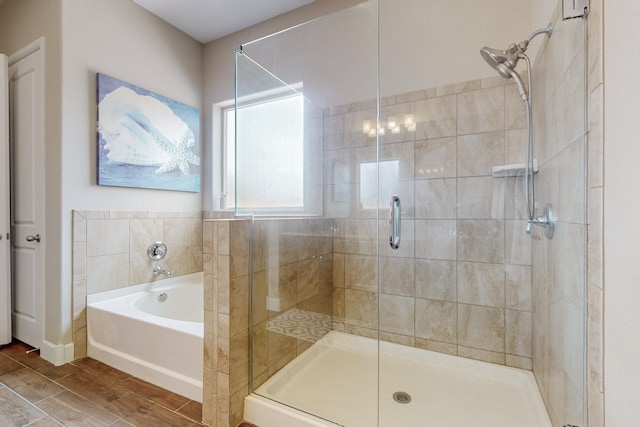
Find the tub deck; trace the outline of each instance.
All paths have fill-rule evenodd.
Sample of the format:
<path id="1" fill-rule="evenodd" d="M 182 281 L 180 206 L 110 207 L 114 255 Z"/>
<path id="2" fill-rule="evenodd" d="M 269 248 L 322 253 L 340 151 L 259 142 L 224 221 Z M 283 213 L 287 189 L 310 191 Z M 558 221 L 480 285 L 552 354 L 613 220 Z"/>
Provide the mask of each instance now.
<path id="1" fill-rule="evenodd" d="M 336 426 L 361 427 L 382 426 L 386 427 L 405 426 L 489 427 L 515 425 L 522 427 L 552 427 L 531 372 L 474 360 L 384 342 L 380 342 L 379 391 L 378 386 L 378 341 L 371 339 L 332 331 L 262 385 L 245 401 L 245 419 L 263 427 Z M 305 411 L 321 418 L 307 417 L 303 414 L 290 415 L 293 421 L 286 420 L 292 411 L 280 405 L 274 405 L 268 398 Z M 397 403 L 392 396 L 398 391 L 408 393 L 411 397 L 410 403 Z M 378 423 L 378 393 L 380 397 L 380 419 Z"/>

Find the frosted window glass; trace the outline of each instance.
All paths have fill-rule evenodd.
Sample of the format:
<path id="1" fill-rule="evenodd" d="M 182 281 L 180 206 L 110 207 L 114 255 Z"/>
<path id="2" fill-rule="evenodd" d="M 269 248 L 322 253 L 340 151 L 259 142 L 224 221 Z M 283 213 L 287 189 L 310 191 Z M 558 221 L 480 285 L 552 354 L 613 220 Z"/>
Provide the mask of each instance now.
<path id="1" fill-rule="evenodd" d="M 235 207 L 234 183 L 237 187 L 238 208 L 260 208 L 264 209 L 283 208 L 304 208 L 304 100 L 302 95 L 298 95 L 271 100 L 238 108 L 237 144 L 234 151 L 233 145 L 228 145 L 227 160 L 228 201 L 230 207 Z M 227 110 L 227 142 L 233 144 L 234 121 L 232 117 L 234 110 Z"/>

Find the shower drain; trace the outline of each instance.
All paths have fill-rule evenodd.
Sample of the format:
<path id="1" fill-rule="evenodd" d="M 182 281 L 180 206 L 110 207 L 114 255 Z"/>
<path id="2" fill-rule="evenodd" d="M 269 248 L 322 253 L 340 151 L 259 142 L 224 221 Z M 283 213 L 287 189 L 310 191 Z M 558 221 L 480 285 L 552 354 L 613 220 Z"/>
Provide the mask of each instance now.
<path id="1" fill-rule="evenodd" d="M 400 391 L 393 393 L 393 398 L 397 403 L 406 404 L 410 403 L 411 401 L 411 397 L 408 393 Z"/>

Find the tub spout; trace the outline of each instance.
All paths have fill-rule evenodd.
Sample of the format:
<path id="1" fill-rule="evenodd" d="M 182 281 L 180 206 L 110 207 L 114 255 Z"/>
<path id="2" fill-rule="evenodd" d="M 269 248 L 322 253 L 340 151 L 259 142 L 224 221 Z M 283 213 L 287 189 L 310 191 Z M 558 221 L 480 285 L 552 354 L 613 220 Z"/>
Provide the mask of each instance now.
<path id="1" fill-rule="evenodd" d="M 166 276 L 167 277 L 171 277 L 172 275 L 171 271 L 162 267 L 158 265 L 154 267 L 153 272 L 154 276 L 156 276 L 156 277 L 162 274 Z"/>

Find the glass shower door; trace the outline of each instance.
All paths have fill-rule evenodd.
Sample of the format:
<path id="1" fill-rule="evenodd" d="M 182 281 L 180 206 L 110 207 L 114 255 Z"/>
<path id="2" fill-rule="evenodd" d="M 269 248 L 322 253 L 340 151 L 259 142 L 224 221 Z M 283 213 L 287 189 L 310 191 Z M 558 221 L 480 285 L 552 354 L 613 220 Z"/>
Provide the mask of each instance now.
<path id="1" fill-rule="evenodd" d="M 462 2 L 380 0 L 380 60 L 379 169 L 380 173 L 379 310 L 380 345 L 379 426 L 422 425 L 428 420 L 434 425 L 521 425 L 524 418 L 533 426 L 552 425 L 586 425 L 585 396 L 585 270 L 586 248 L 585 20 L 562 20 L 559 5 L 550 9 L 536 2 L 498 2 L 491 5 Z M 539 35 L 528 45 L 532 82 L 529 88 L 524 58 L 517 67 L 532 102 L 537 216 L 543 215 L 543 207 L 550 202 L 557 220 L 555 235 L 550 241 L 537 225 L 528 235 L 524 169 L 527 158 L 527 109 L 514 78 L 504 78 L 488 65 L 479 53 L 484 45 L 504 49 L 552 23 L 552 36 Z M 515 372 L 526 377 L 536 393 L 524 406 L 509 402 L 493 385 L 510 381 L 501 375 Z M 391 247 L 395 225 L 388 221 L 393 194 L 401 200 L 401 237 L 398 250 Z M 514 172 L 494 175 L 494 166 Z"/>

